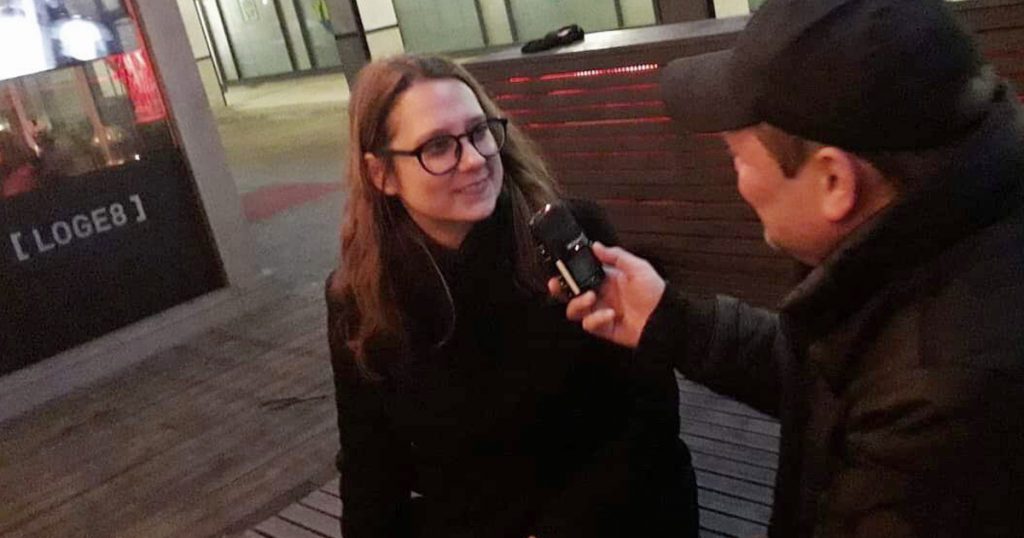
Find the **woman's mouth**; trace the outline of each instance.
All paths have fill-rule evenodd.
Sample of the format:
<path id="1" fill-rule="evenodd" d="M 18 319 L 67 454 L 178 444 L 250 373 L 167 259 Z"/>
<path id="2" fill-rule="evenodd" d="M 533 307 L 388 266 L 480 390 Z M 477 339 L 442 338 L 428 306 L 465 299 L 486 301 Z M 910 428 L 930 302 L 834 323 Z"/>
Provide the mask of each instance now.
<path id="1" fill-rule="evenodd" d="M 489 181 L 489 178 L 484 178 L 455 190 L 456 194 L 475 195 L 481 194 L 487 190 Z"/>

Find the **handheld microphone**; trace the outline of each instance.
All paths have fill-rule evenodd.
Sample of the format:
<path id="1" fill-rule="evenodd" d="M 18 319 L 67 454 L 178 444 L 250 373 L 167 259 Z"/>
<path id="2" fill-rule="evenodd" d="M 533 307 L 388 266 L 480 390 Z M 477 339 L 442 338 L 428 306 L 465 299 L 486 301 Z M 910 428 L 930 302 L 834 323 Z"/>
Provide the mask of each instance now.
<path id="1" fill-rule="evenodd" d="M 588 239 L 571 212 L 564 204 L 548 204 L 532 217 L 529 224 L 531 232 L 539 247 L 541 255 L 553 266 L 563 287 L 575 297 L 600 285 L 605 275 L 600 262 L 596 258 L 591 248 L 592 242 Z"/>

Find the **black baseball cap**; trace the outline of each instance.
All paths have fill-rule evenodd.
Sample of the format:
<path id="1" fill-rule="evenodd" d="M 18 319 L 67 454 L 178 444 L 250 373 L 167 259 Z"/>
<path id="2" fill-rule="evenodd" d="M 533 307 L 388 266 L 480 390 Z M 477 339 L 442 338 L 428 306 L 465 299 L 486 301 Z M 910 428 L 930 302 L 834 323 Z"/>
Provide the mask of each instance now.
<path id="1" fill-rule="evenodd" d="M 668 110 L 683 127 L 696 132 L 719 132 L 739 129 L 764 122 L 804 138 L 852 150 L 910 150 L 937 147 L 958 138 L 985 117 L 993 102 L 1000 81 L 984 63 L 971 40 L 942 0 L 767 0 L 751 18 L 732 49 L 678 59 L 665 66 L 661 85 Z"/>

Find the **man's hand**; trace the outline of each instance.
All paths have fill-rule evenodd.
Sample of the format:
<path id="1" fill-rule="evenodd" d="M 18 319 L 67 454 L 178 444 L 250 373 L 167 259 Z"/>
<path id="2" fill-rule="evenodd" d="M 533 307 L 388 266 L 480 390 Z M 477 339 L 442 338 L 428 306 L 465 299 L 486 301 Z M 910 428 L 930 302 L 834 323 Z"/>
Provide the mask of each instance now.
<path id="1" fill-rule="evenodd" d="M 567 308 L 567 317 L 573 321 L 582 321 L 583 330 L 626 347 L 636 347 L 645 324 L 664 293 L 665 282 L 648 262 L 618 247 L 607 247 L 595 242 L 593 249 L 596 256 L 604 266 L 606 277 L 599 290 L 599 295 L 589 291 L 569 301 Z M 561 292 L 557 279 L 548 282 L 549 291 L 555 296 L 560 296 Z"/>

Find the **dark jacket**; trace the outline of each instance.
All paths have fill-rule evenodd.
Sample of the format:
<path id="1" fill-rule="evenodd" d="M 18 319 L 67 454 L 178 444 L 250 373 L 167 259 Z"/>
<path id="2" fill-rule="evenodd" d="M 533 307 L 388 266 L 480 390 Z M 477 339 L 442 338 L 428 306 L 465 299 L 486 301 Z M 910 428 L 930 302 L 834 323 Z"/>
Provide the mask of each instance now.
<path id="1" fill-rule="evenodd" d="M 771 537 L 1024 537 L 1024 186 L 1024 133 L 1016 106 L 1004 99 L 972 136 L 949 149 L 949 165 L 852 235 L 784 301 L 780 314 L 752 308 L 726 296 L 706 301 L 667 292 L 646 326 L 638 348 L 638 360 L 674 363 L 683 375 L 780 418 L 782 433 Z"/>
<path id="2" fill-rule="evenodd" d="M 389 277 L 400 299 L 410 344 L 404 351 L 380 349 L 370 358 L 377 380 L 361 375 L 343 339 L 346 324 L 354 321 L 351 307 L 329 297 L 329 334 L 335 375 L 341 447 L 339 465 L 344 506 L 342 525 L 345 538 L 392 537 L 496 538 L 621 537 L 696 536 L 696 494 L 689 454 L 678 438 L 678 393 L 671 367 L 637 366 L 629 351 L 598 341 L 564 319 L 564 306 L 550 301 L 543 293 L 527 293 L 514 286 L 511 261 L 514 248 L 510 211 L 503 199 L 493 216 L 475 226 L 457 253 L 428 242 L 406 241 L 391 256 Z M 594 206 L 576 206 L 577 218 L 592 239 L 614 242 L 614 235 Z M 455 305 L 453 328 L 451 306 L 437 270 L 443 273 Z M 423 496 L 410 501 L 410 490 Z"/>

